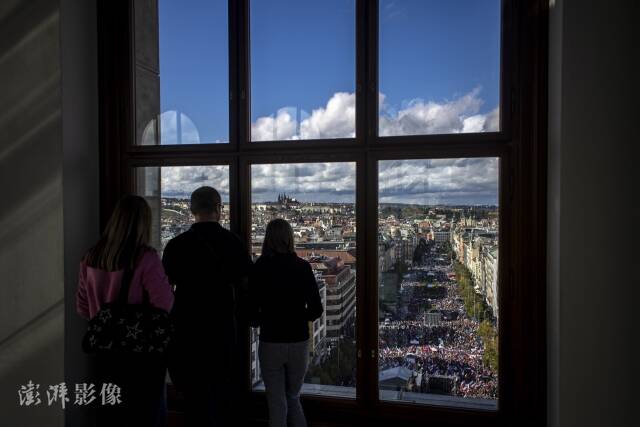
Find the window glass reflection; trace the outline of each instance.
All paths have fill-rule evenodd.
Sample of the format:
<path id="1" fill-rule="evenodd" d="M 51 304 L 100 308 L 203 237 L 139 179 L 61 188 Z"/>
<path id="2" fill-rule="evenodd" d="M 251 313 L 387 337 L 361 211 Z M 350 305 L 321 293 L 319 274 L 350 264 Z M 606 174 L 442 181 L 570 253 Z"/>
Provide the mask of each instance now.
<path id="1" fill-rule="evenodd" d="M 157 12 L 158 22 L 157 39 L 153 40 L 158 49 L 159 66 L 157 71 L 145 64 L 136 68 L 137 122 L 144 121 L 144 127 L 138 137 L 138 145 L 160 145 L 227 143 L 229 139 L 228 4 L 227 0 L 158 0 Z M 148 10 L 141 22 L 148 22 L 152 13 Z M 147 2 L 136 2 L 137 9 Z"/>

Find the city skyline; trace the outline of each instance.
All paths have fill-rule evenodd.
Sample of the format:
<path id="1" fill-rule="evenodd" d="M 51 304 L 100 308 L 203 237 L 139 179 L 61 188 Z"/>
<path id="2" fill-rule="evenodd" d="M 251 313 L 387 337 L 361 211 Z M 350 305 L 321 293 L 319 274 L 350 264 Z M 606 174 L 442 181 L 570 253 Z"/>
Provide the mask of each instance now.
<path id="1" fill-rule="evenodd" d="M 416 403 L 429 403 L 433 393 L 444 394 L 461 402 L 468 397 L 469 406 L 495 410 L 498 386 L 498 248 L 499 244 L 497 206 L 475 209 L 468 206 L 415 209 L 392 203 L 380 203 L 377 213 L 378 231 L 377 259 L 379 292 L 378 309 L 378 374 L 380 399 L 385 400 L 407 400 Z M 252 203 L 249 247 L 254 260 L 260 257 L 267 224 L 276 217 L 290 221 L 294 235 L 296 254 L 309 262 L 315 278 L 324 314 L 309 325 L 310 361 L 302 393 L 356 397 L 356 295 L 358 263 L 356 211 L 352 202 L 336 202 L 335 197 L 340 197 L 351 187 L 335 188 L 334 200 L 318 203 L 308 202 L 296 193 L 282 190 L 282 185 L 296 180 L 306 195 L 331 194 L 317 185 L 318 181 L 340 178 L 355 173 L 355 163 L 317 163 L 280 165 L 252 165 L 252 187 L 262 189 L 261 197 L 271 196 L 265 201 Z M 495 166 L 498 159 L 454 159 L 450 160 L 414 160 L 403 162 L 387 161 L 380 164 L 382 187 L 392 192 L 400 190 L 410 195 L 419 195 L 433 187 L 443 192 L 455 189 L 441 181 L 447 174 L 480 166 Z M 167 241 L 191 226 L 188 199 L 163 198 L 161 202 L 159 238 L 156 244 L 163 248 Z M 164 180 L 175 178 L 184 184 L 225 182 L 227 166 L 211 166 L 207 169 L 185 171 L 172 167 L 163 176 Z M 259 330 L 252 329 L 250 335 L 250 369 L 254 390 L 264 389 L 258 357 Z M 466 189 L 477 192 L 485 191 L 484 185 L 477 177 Z M 221 223 L 228 228 L 230 218 L 225 210 Z M 433 169 L 448 171 L 430 176 Z"/>
<path id="2" fill-rule="evenodd" d="M 397 203 L 452 206 L 459 205 L 498 205 L 498 182 L 499 160 L 495 158 L 468 158 L 464 159 L 432 159 L 379 161 L 379 203 Z M 275 201 L 279 193 L 286 193 L 305 203 L 330 202 L 355 203 L 355 163 L 349 162 L 274 164 L 270 165 L 256 164 L 251 166 L 252 202 L 259 203 Z M 161 172 L 161 197 L 188 197 L 193 190 L 202 185 L 210 185 L 217 189 L 226 203 L 229 199 L 229 168 L 225 165 L 162 167 Z"/>

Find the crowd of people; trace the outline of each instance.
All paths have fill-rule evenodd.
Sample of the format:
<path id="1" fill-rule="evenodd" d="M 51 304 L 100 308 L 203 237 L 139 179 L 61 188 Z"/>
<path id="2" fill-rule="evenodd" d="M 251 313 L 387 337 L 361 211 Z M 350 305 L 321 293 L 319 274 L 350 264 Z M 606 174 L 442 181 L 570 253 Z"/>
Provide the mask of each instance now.
<path id="1" fill-rule="evenodd" d="M 483 363 L 484 345 L 478 332 L 479 322 L 466 314 L 458 286 L 454 280 L 447 280 L 428 286 L 401 286 L 399 304 L 393 318 L 388 318 L 379 325 L 379 371 L 401 366 L 411 370 L 412 375 L 405 388 L 407 391 L 429 393 L 429 379 L 433 377 L 441 377 L 453 378 L 455 384 L 446 392 L 455 396 L 490 399 L 496 399 L 498 386 L 497 374 Z M 438 322 L 427 321 L 426 316 L 428 312 L 456 313 L 456 316 L 442 316 Z M 435 286 L 446 289 L 441 298 L 428 291 Z M 432 266 L 441 273 L 449 267 Z M 430 264 L 426 258 L 422 267 Z"/>
<path id="2" fill-rule="evenodd" d="M 396 321 L 386 324 L 380 326 L 379 333 L 380 345 L 386 347 L 390 345 L 399 348 L 410 346 L 435 346 L 471 352 L 482 351 L 482 344 L 477 335 L 477 322 L 467 318 L 461 318 L 456 321 L 444 321 L 439 325 L 430 326 L 423 321 Z"/>

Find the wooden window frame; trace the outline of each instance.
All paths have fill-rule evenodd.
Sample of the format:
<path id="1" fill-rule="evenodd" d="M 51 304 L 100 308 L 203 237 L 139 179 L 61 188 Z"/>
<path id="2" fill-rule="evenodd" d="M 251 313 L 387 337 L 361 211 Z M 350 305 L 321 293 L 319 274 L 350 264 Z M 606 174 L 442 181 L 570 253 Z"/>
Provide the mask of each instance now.
<path id="1" fill-rule="evenodd" d="M 378 137 L 377 73 L 378 69 L 378 0 L 356 0 L 356 138 L 334 140 L 250 142 L 249 0 L 229 0 L 229 143 L 173 146 L 135 146 L 135 21 L 134 0 L 99 0 L 98 7 L 100 188 L 101 222 L 103 227 L 119 196 L 135 190 L 135 167 L 224 164 L 230 165 L 230 228 L 249 242 L 250 220 L 250 165 L 255 162 L 285 163 L 347 161 L 356 162 L 356 207 L 358 262 L 362 265 L 357 274 L 358 347 L 362 355 L 377 354 L 377 328 L 361 325 L 377 325 L 377 215 L 366 214 L 377 211 L 378 161 L 388 159 L 475 157 L 500 157 L 500 253 L 499 266 L 500 344 L 499 407 L 496 412 L 378 401 L 377 358 L 359 357 L 357 368 L 357 399 L 305 396 L 304 405 L 309 421 L 330 425 L 446 425 L 493 426 L 497 425 L 542 426 L 546 423 L 546 207 L 547 51 L 548 2 L 544 0 L 502 0 L 500 132 L 485 133 Z M 266 420 L 266 404 L 262 395 L 249 390 L 248 328 L 242 338 L 247 344 L 238 374 L 244 397 L 239 414 L 249 414 L 246 422 Z M 172 398 L 169 407 L 180 409 L 181 401 Z"/>

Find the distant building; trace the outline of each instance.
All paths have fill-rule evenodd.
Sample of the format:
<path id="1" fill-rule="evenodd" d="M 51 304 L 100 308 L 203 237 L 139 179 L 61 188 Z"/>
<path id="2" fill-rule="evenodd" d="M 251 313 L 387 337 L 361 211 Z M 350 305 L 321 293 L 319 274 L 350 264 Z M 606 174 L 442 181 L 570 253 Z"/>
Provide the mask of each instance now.
<path id="1" fill-rule="evenodd" d="M 310 328 L 310 353 L 315 354 L 324 350 L 327 329 L 326 328 L 326 310 L 322 313 L 321 317 L 312 322 Z M 320 275 L 316 274 L 316 279 L 323 308 L 326 307 L 327 302 L 326 297 L 326 284 Z"/>
<path id="2" fill-rule="evenodd" d="M 314 270 L 320 273 L 321 279 L 325 282 L 326 288 L 326 303 L 325 307 L 326 321 L 326 336 L 328 340 L 334 341 L 338 340 L 348 322 L 355 316 L 356 304 L 356 276 L 354 270 L 349 266 L 340 258 L 313 257 L 309 259 Z"/>
<path id="3" fill-rule="evenodd" d="M 436 230 L 432 230 L 433 240 L 438 243 L 441 243 L 450 241 L 451 237 L 451 233 L 449 229 L 438 229 Z"/>
<path id="4" fill-rule="evenodd" d="M 342 240 L 343 229 L 342 226 L 336 225 L 334 225 L 326 230 L 325 233 L 325 240 L 332 241 L 338 241 Z"/>
<path id="5" fill-rule="evenodd" d="M 277 198 L 277 203 L 282 206 L 285 207 L 292 206 L 296 206 L 300 205 L 300 202 L 295 198 L 290 197 L 285 193 L 281 194 L 279 194 Z"/>
<path id="6" fill-rule="evenodd" d="M 485 246 L 483 249 L 482 266 L 483 264 L 483 280 L 487 305 L 491 306 L 494 315 L 498 320 L 499 316 L 498 291 L 497 287 L 498 271 L 498 246 Z"/>
<path id="7" fill-rule="evenodd" d="M 486 302 L 491 308 L 495 318 L 499 319 L 498 288 L 498 234 L 496 230 L 463 226 L 470 221 L 469 219 L 456 226 L 451 233 L 450 240 L 458 261 L 467 267 L 472 276 L 476 291 L 484 296 Z"/>
<path id="8" fill-rule="evenodd" d="M 409 265 L 413 261 L 414 251 L 418 243 L 416 236 L 407 236 L 406 238 L 398 239 L 394 239 L 395 249 L 395 262 L 399 261 Z"/>
<path id="9" fill-rule="evenodd" d="M 394 247 L 391 241 L 387 239 L 385 239 L 383 235 L 380 235 L 378 241 L 378 268 L 380 273 L 386 272 L 392 269 L 394 265 Z"/>

